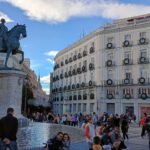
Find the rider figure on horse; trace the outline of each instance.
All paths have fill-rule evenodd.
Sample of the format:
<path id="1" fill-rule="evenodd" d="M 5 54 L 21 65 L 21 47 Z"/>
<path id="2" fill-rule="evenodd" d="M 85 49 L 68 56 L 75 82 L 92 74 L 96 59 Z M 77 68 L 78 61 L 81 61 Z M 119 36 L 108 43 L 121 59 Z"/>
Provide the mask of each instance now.
<path id="1" fill-rule="evenodd" d="M 5 42 L 6 44 L 7 36 L 8 29 L 5 25 L 5 21 L 6 22 L 4 18 L 3 17 L 0 21 L 1 21 L 0 26 L 0 50 L 3 50 L 4 46 Z"/>

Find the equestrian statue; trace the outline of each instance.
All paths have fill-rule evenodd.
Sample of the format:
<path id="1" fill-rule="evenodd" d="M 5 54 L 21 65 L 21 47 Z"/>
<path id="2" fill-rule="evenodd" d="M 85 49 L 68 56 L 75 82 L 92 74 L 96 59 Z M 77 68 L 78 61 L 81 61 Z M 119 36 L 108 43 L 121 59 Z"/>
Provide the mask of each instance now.
<path id="1" fill-rule="evenodd" d="M 19 49 L 20 45 L 19 41 L 21 37 L 25 37 L 24 38 L 27 36 L 26 31 L 26 26 L 24 25 L 18 25 L 20 24 L 15 25 L 12 29 L 8 31 L 8 29 L 5 25 L 5 19 L 2 18 L 1 20 L 0 27 L 0 52 L 8 53 L 6 55 L 5 63 L 5 67 L 8 67 L 7 64 L 9 58 L 11 54 L 14 55 L 18 53 L 20 53 L 22 55 L 22 59 L 19 62 L 20 65 L 24 60 L 24 52 L 20 50 Z"/>

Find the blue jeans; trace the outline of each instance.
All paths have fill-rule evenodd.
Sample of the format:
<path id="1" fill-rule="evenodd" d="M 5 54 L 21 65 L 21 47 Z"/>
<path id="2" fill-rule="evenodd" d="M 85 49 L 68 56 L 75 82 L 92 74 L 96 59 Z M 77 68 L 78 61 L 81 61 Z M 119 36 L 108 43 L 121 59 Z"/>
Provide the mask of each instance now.
<path id="1" fill-rule="evenodd" d="M 10 141 L 12 142 L 8 145 L 4 144 L 3 141 L 0 140 L 0 150 L 5 150 L 7 146 L 9 148 L 11 149 L 9 150 L 18 150 L 17 146 L 17 142 L 15 141 Z"/>

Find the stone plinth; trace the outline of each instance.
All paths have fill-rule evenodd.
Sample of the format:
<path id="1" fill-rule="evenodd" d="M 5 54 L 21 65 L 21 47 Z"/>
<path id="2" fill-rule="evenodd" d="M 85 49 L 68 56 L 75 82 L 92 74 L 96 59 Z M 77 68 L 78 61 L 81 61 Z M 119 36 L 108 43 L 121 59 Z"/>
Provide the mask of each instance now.
<path id="1" fill-rule="evenodd" d="M 7 108 L 9 107 L 13 107 L 15 111 L 15 116 L 18 118 L 24 118 L 21 114 L 22 96 L 22 90 L 23 82 L 25 75 L 26 74 L 22 71 L 10 69 L 1 69 L 0 67 L 0 118 L 6 115 Z"/>
<path id="2" fill-rule="evenodd" d="M 21 59 L 21 55 L 19 54 L 15 54 L 17 55 L 11 55 L 8 60 L 8 65 L 7 63 L 8 67 L 17 69 L 21 70 L 21 64 L 20 66 L 19 62 Z M 4 65 L 6 57 L 6 53 L 1 53 L 0 51 L 0 67 L 4 67 Z"/>

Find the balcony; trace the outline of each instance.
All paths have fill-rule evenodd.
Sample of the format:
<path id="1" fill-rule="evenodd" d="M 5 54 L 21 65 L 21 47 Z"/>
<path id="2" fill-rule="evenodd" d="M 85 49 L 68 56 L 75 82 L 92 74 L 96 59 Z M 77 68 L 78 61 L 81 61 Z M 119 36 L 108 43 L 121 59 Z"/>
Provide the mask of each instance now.
<path id="1" fill-rule="evenodd" d="M 78 68 L 77 69 L 77 73 L 80 74 L 82 72 L 80 67 Z"/>
<path id="2" fill-rule="evenodd" d="M 146 57 L 141 57 L 138 59 L 138 63 L 141 64 L 148 64 L 149 63 L 149 59 Z"/>
<path id="3" fill-rule="evenodd" d="M 89 52 L 90 54 L 95 52 L 95 51 L 94 47 L 90 47 L 90 51 Z"/>
<path id="4" fill-rule="evenodd" d="M 84 50 L 83 53 L 83 57 L 87 56 L 87 51 Z"/>
<path id="5" fill-rule="evenodd" d="M 72 75 L 76 75 L 76 70 L 74 68 L 72 71 Z"/>
<path id="6" fill-rule="evenodd" d="M 64 66 L 63 60 L 61 63 L 61 66 Z"/>
<path id="7" fill-rule="evenodd" d="M 94 70 L 94 64 L 90 63 L 89 66 L 89 70 Z"/>
<path id="8" fill-rule="evenodd" d="M 70 56 L 69 61 L 71 63 L 73 61 L 71 57 Z"/>
<path id="9" fill-rule="evenodd" d="M 63 74 L 60 74 L 60 79 L 63 79 Z"/>
<path id="10" fill-rule="evenodd" d="M 75 54 L 73 57 L 74 62 L 76 59 L 77 61 L 77 56 Z"/>
<path id="11" fill-rule="evenodd" d="M 66 66 L 68 63 L 68 59 L 66 59 L 65 62 Z"/>
<path id="12" fill-rule="evenodd" d="M 65 78 L 69 77 L 68 76 L 67 72 L 65 72 Z"/>
<path id="13" fill-rule="evenodd" d="M 68 73 L 68 76 L 72 76 L 72 74 L 71 69 Z"/>
<path id="14" fill-rule="evenodd" d="M 82 66 L 82 71 L 84 72 L 88 71 L 87 70 L 86 66 Z"/>
<path id="15" fill-rule="evenodd" d="M 82 58 L 82 57 L 81 53 L 78 53 L 78 59 Z"/>
<path id="16" fill-rule="evenodd" d="M 125 58 L 123 61 L 123 65 L 132 65 L 133 63 L 131 59 L 129 58 Z"/>

